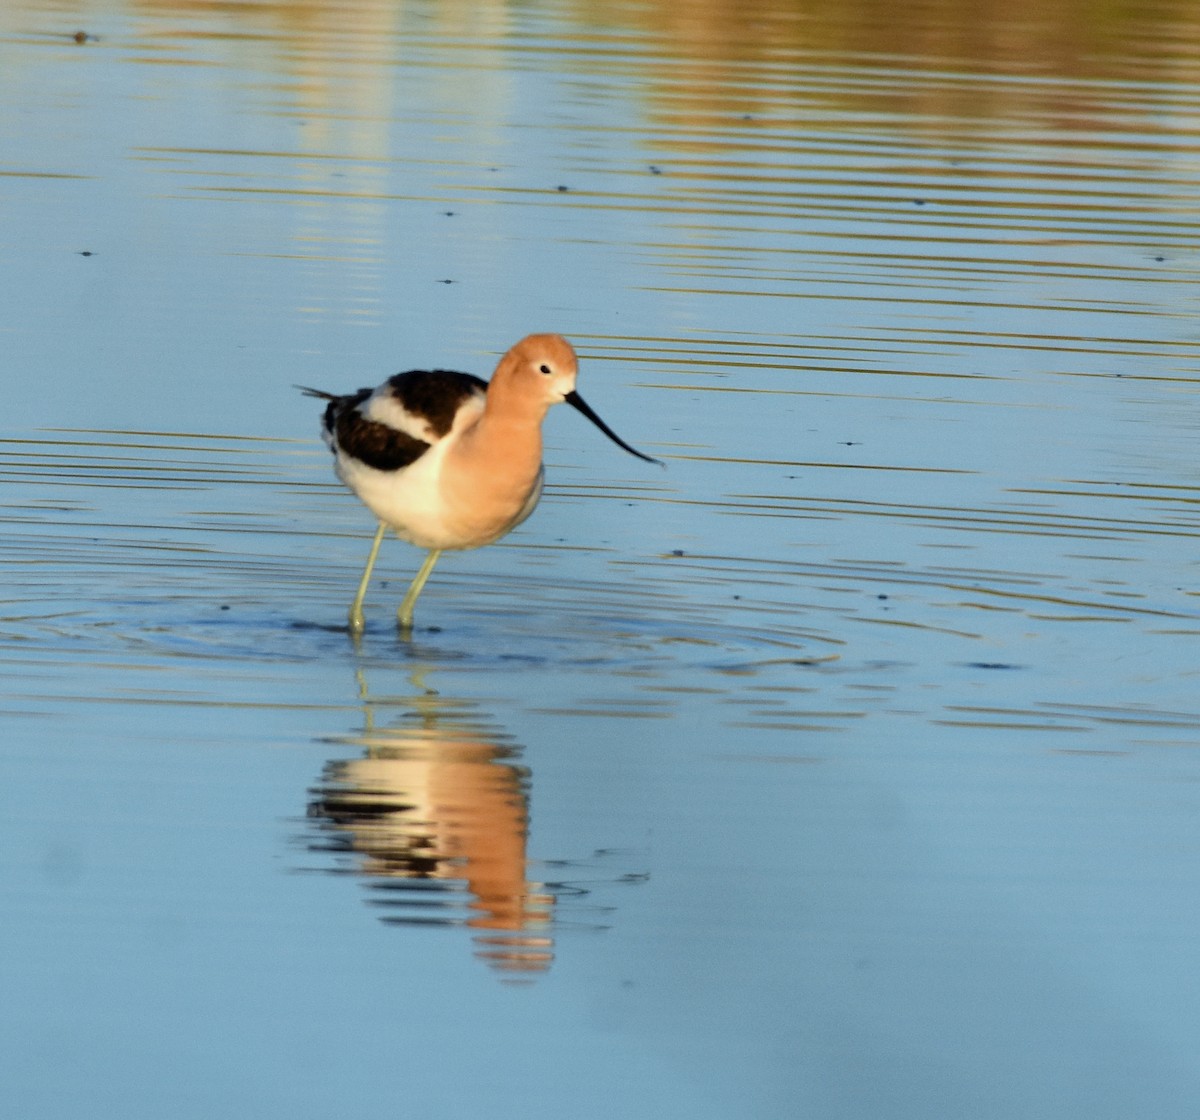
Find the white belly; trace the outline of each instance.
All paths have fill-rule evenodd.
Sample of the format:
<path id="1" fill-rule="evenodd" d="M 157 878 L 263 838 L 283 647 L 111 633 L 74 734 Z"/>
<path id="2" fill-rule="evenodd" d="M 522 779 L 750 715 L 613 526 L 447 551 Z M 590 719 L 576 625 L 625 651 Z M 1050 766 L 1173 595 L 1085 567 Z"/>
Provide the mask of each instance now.
<path id="1" fill-rule="evenodd" d="M 456 508 L 448 504 L 440 484 L 441 471 L 449 441 L 435 444 L 423 455 L 407 467 L 393 472 L 377 470 L 343 454 L 337 454 L 336 472 L 342 480 L 376 516 L 402 539 L 426 549 L 471 549 L 491 543 L 503 536 L 532 513 L 543 490 L 543 473 L 540 469 L 524 502 L 508 509 L 483 510 L 472 507 Z"/>

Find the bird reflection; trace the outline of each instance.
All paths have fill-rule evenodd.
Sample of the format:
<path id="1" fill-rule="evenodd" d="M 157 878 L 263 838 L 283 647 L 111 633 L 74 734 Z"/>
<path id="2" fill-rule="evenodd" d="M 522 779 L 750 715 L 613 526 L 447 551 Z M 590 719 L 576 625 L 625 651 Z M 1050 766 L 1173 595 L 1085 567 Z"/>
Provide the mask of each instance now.
<path id="1" fill-rule="evenodd" d="M 382 908 L 385 923 L 466 925 L 477 931 L 476 954 L 503 973 L 537 973 L 549 968 L 554 944 L 548 931 L 555 897 L 527 879 L 528 769 L 513 763 L 519 751 L 467 702 L 443 698 L 425 687 L 420 673 L 414 675 L 415 696 L 400 698 L 370 698 L 361 669 L 358 678 L 367 717 L 364 732 L 339 741 L 362 747 L 363 757 L 328 762 L 319 785 L 310 792 L 309 817 L 319 822 L 322 849 L 349 856 L 351 869 L 371 880 L 372 903 Z M 397 705 L 404 710 L 389 726 L 375 727 L 376 712 Z"/>

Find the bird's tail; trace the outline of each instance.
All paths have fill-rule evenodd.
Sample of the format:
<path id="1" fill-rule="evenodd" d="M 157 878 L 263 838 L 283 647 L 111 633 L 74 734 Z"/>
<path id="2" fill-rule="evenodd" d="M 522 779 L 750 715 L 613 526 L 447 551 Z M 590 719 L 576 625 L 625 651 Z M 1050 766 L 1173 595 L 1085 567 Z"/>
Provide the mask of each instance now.
<path id="1" fill-rule="evenodd" d="M 322 390 L 299 385 L 293 386 L 301 391 L 304 395 L 328 401 L 333 401 L 339 399 L 338 395 Z"/>

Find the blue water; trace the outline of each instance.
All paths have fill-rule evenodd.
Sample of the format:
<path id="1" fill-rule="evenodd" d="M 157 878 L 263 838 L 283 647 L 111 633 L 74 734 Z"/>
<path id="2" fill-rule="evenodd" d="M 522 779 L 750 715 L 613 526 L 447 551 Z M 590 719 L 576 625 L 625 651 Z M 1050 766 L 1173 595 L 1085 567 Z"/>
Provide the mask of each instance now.
<path id="1" fill-rule="evenodd" d="M 1200 1094 L 1197 956 L 1200 744 L 1195 285 L 1196 18 L 1185 5 L 1079 22 L 1067 3 L 974 10 L 930 0 L 897 25 L 882 5 L 667 6 L 111 3 L 13 3 L 0 14 L 0 250 L 6 263 L 0 481 L 0 1103 L 17 1117 L 317 1117 L 387 1109 L 443 1117 L 1193 1117 Z M 669 463 L 665 472 L 624 455 L 571 414 L 547 420 L 547 495 L 531 520 L 498 546 L 444 558 L 420 601 L 413 640 L 397 635 L 393 612 L 419 554 L 388 541 L 356 646 L 344 618 L 374 526 L 334 478 L 303 383 L 345 392 L 418 364 L 489 373 L 506 346 L 531 330 L 560 330 L 580 349 L 582 393 L 626 440 Z"/>

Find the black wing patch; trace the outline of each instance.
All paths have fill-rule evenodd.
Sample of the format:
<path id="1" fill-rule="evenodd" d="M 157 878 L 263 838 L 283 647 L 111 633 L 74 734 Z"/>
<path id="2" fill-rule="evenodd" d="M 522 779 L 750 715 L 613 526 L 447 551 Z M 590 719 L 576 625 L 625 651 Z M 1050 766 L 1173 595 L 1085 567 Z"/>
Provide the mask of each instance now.
<path id="1" fill-rule="evenodd" d="M 431 443 L 364 416 L 361 408 L 376 390 L 364 388 L 353 394 L 339 396 L 320 390 L 301 387 L 304 394 L 328 401 L 323 418 L 323 429 L 331 437 L 335 448 L 377 470 L 396 471 L 408 466 L 429 450 Z M 411 370 L 394 375 L 387 382 L 390 392 L 408 413 L 424 419 L 437 439 L 450 432 L 458 410 L 467 399 L 487 390 L 487 382 L 471 374 L 447 370 Z"/>
<path id="2" fill-rule="evenodd" d="M 355 395 L 331 401 L 327 407 L 324 419 L 325 429 L 333 435 L 340 450 L 375 469 L 383 471 L 396 471 L 408 466 L 429 450 L 430 443 L 363 416 L 359 408 L 373 393 L 373 389 L 362 389 Z"/>
<path id="3" fill-rule="evenodd" d="M 487 389 L 487 382 L 473 375 L 457 371 L 436 369 L 438 370 L 410 370 L 393 375 L 387 383 L 393 395 L 408 412 L 424 419 L 439 439 L 449 432 L 459 409 L 466 400 Z"/>

